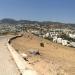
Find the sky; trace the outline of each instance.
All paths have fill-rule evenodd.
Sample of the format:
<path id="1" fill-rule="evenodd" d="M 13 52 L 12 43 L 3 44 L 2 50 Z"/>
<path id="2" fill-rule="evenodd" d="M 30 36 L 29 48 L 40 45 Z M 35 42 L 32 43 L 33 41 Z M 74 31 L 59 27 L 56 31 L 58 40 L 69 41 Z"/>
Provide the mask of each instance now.
<path id="1" fill-rule="evenodd" d="M 71 23 L 75 23 L 75 0 L 0 0 L 0 19 L 7 18 L 17 19 L 18 20 L 22 19 L 29 20 L 33 20 L 38 21 L 36 20 L 41 21 L 54 21 L 58 22 Z"/>

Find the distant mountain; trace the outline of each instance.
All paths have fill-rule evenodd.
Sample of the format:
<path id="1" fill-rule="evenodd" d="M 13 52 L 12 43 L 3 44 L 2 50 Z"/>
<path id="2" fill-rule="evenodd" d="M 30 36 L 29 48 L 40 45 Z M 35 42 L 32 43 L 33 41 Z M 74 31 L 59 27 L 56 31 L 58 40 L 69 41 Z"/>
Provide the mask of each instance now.
<path id="1" fill-rule="evenodd" d="M 24 24 L 22 23 L 27 24 L 31 24 L 40 23 L 38 21 L 34 21 L 24 20 L 16 20 L 8 18 L 6 18 L 1 20 L 0 19 L 0 23 L 5 23 L 14 24 L 18 23 L 19 24 Z"/>
<path id="2" fill-rule="evenodd" d="M 36 21 L 24 20 L 16 20 L 8 18 L 6 18 L 1 20 L 0 19 L 0 23 L 4 23 L 13 24 L 33 24 L 46 25 L 55 25 L 60 26 L 58 25 L 62 26 L 60 25 L 67 25 L 65 26 L 69 25 L 75 27 L 75 24 L 71 24 L 67 23 L 69 24 L 57 22 L 48 21 L 44 21 L 42 22 Z"/>
<path id="3" fill-rule="evenodd" d="M 24 20 L 18 20 L 18 21 L 13 19 L 7 18 L 4 19 L 0 20 L 0 23 L 12 23 L 10 24 L 15 23 L 19 23 L 32 24 L 36 24 L 34 23 L 40 24 L 44 24 L 42 25 L 46 24 L 48 25 L 51 24 L 63 24 L 59 22 L 46 21 L 41 22 L 37 21 Z"/>
<path id="4" fill-rule="evenodd" d="M 17 21 L 13 19 L 9 19 L 5 18 L 5 19 L 0 20 L 0 23 L 7 23 L 11 24 L 18 23 Z"/>
<path id="5" fill-rule="evenodd" d="M 24 20 L 19 20 L 18 23 L 20 23 L 31 24 L 40 23 L 38 21 L 34 21 Z"/>

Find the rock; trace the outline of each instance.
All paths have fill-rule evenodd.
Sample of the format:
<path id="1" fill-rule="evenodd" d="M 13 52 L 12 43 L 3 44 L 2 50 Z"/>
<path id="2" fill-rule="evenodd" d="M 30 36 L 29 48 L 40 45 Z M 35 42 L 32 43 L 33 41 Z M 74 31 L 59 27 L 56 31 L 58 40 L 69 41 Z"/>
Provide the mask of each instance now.
<path id="1" fill-rule="evenodd" d="M 40 55 L 39 50 L 37 49 L 31 49 L 27 51 L 29 52 L 29 53 L 33 55 Z"/>
<path id="2" fill-rule="evenodd" d="M 30 70 L 25 70 L 23 74 L 24 75 L 38 75 L 36 71 Z"/>
<path id="3" fill-rule="evenodd" d="M 27 62 L 28 60 L 27 61 L 28 57 L 27 54 L 22 53 L 21 55 Z"/>

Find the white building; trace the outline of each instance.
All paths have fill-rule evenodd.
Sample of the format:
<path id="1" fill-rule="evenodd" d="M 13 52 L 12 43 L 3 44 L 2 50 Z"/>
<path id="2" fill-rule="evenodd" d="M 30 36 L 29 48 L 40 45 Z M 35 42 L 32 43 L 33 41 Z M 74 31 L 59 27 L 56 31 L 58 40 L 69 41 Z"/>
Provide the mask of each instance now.
<path id="1" fill-rule="evenodd" d="M 44 38 L 50 37 L 48 36 L 51 34 L 47 33 L 43 35 L 43 39 Z"/>
<path id="2" fill-rule="evenodd" d="M 75 34 L 69 34 L 69 37 L 75 39 Z"/>
<path id="3" fill-rule="evenodd" d="M 48 37 L 49 37 L 49 33 L 46 33 L 45 36 Z"/>
<path id="4" fill-rule="evenodd" d="M 72 42 L 69 44 L 73 47 L 75 47 L 75 42 Z"/>
<path id="5" fill-rule="evenodd" d="M 67 40 L 62 40 L 62 45 L 67 46 L 69 45 L 69 41 Z"/>
<path id="6" fill-rule="evenodd" d="M 62 38 L 57 38 L 57 43 L 62 43 Z"/>
<path id="7" fill-rule="evenodd" d="M 40 33 L 38 30 L 32 30 L 31 33 L 37 34 L 41 34 Z"/>
<path id="8" fill-rule="evenodd" d="M 56 36 L 54 37 L 53 38 L 53 42 L 57 42 L 57 36 Z"/>

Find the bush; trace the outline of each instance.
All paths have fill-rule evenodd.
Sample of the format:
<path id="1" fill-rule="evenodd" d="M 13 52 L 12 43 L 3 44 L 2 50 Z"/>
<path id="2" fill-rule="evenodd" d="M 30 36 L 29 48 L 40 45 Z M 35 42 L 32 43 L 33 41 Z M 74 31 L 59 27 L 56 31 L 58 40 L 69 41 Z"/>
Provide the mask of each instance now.
<path id="1" fill-rule="evenodd" d="M 43 47 L 44 47 L 44 43 L 40 43 L 40 46 Z"/>

